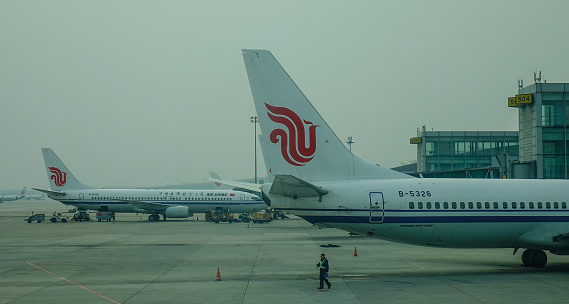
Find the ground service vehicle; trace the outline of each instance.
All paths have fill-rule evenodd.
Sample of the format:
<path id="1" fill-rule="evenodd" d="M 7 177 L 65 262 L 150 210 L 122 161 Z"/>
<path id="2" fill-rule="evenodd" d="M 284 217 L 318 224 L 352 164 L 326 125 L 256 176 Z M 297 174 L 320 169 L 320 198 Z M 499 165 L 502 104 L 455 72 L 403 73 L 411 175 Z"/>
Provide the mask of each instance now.
<path id="1" fill-rule="evenodd" d="M 111 212 L 99 212 L 96 214 L 96 218 L 99 222 L 104 221 L 111 221 L 113 218 L 114 214 Z"/>
<path id="2" fill-rule="evenodd" d="M 239 219 L 235 219 L 233 214 L 229 213 L 229 211 L 228 210 L 221 207 L 218 207 L 214 210 L 212 210 L 208 212 L 205 213 L 206 221 L 208 221 L 217 223 L 222 222 L 229 222 L 227 223 L 235 222 L 239 221 Z"/>
<path id="3" fill-rule="evenodd" d="M 267 212 L 264 211 L 262 212 L 253 213 L 251 216 L 253 223 L 266 223 L 271 222 L 272 218 L 271 214 Z"/>
<path id="4" fill-rule="evenodd" d="M 72 219 L 76 221 L 90 221 L 90 216 L 88 212 L 84 211 L 76 212 Z"/>
<path id="5" fill-rule="evenodd" d="M 69 222 L 68 217 L 60 213 L 56 213 L 58 214 L 54 214 L 50 220 L 50 221 L 54 223 L 59 222 Z"/>
<path id="6" fill-rule="evenodd" d="M 33 221 L 38 221 L 36 222 L 40 223 L 44 221 L 45 221 L 45 214 L 34 214 L 36 215 L 32 215 L 27 219 L 28 223 L 31 223 Z"/>

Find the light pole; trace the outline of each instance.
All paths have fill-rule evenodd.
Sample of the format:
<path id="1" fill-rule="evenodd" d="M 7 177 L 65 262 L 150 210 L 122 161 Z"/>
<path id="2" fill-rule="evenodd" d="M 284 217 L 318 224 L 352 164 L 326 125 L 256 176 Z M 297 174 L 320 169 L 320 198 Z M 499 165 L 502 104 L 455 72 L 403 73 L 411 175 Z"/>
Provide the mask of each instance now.
<path id="1" fill-rule="evenodd" d="M 254 158 L 255 176 L 255 184 L 257 184 L 257 143 L 256 145 L 257 137 L 256 133 L 257 135 L 256 128 L 257 130 L 258 117 L 256 116 L 252 117 L 251 118 L 251 123 L 255 124 L 254 125 Z"/>
<path id="2" fill-rule="evenodd" d="M 352 137 L 350 136 L 349 135 L 348 140 L 346 143 L 349 145 L 349 149 L 350 153 L 352 152 L 351 147 L 352 144 L 356 142 L 352 141 Z"/>

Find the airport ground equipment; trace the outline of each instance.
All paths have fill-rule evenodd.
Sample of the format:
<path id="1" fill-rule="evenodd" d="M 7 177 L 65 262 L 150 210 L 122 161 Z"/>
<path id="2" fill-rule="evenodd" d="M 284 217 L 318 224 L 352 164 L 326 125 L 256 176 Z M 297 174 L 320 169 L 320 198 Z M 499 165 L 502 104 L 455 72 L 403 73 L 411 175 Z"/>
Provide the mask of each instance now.
<path id="1" fill-rule="evenodd" d="M 91 221 L 89 213 L 86 211 L 80 211 L 76 213 L 75 213 L 72 219 L 72 220 L 77 221 Z"/>
<path id="2" fill-rule="evenodd" d="M 28 223 L 30 223 L 34 221 L 38 221 L 36 222 L 40 223 L 44 221 L 45 221 L 45 214 L 34 214 L 36 215 L 32 215 L 27 219 Z"/>
<path id="3" fill-rule="evenodd" d="M 284 212 L 276 210 L 272 210 L 272 218 L 276 220 L 280 217 L 281 219 L 285 219 L 288 218 L 284 213 Z"/>
<path id="4" fill-rule="evenodd" d="M 50 220 L 50 221 L 54 223 L 59 222 L 67 222 L 69 221 L 68 217 L 60 213 L 56 213 L 58 214 L 54 214 Z"/>
<path id="5" fill-rule="evenodd" d="M 251 216 L 253 223 L 266 223 L 271 222 L 272 218 L 271 214 L 265 211 L 260 211 L 262 212 L 253 213 Z"/>
<path id="6" fill-rule="evenodd" d="M 96 217 L 97 221 L 101 222 L 102 221 L 112 221 L 114 214 L 113 212 L 98 212 L 96 215 Z"/>
<path id="7" fill-rule="evenodd" d="M 239 221 L 239 219 L 234 217 L 234 215 L 230 213 L 228 209 L 220 207 L 218 207 L 216 209 L 205 213 L 205 215 L 206 221 L 218 223 L 221 222 L 226 222 L 230 223 Z"/>
<path id="8" fill-rule="evenodd" d="M 242 214 L 240 214 L 238 218 L 239 218 L 240 221 L 247 223 L 251 221 L 251 219 L 250 214 L 244 213 Z"/>

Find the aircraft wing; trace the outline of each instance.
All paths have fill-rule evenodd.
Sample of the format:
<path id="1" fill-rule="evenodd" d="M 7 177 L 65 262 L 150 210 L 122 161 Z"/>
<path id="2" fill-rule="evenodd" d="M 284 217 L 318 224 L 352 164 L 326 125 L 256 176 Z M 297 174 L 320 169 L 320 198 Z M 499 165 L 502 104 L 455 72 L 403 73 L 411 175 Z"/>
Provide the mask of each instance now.
<path id="1" fill-rule="evenodd" d="M 150 202 L 146 202 L 134 200 L 127 200 L 117 199 L 118 201 L 127 202 L 136 208 L 147 212 L 159 211 L 161 212 L 168 208 L 168 207 L 172 207 L 172 205 L 157 203 Z"/>
<path id="2" fill-rule="evenodd" d="M 210 178 L 206 178 L 206 180 L 212 181 L 212 182 L 224 184 L 253 191 L 257 192 L 261 192 L 261 188 L 262 184 L 258 184 L 242 182 L 227 180 L 218 179 Z"/>
<path id="3" fill-rule="evenodd" d="M 31 188 L 31 189 L 42 192 L 47 194 L 56 195 L 66 195 L 66 193 L 61 191 L 54 191 L 41 189 L 35 188 Z"/>
<path id="4" fill-rule="evenodd" d="M 269 194 L 281 195 L 283 196 L 296 198 L 321 197 L 329 192 L 328 190 L 321 188 L 291 175 L 276 175 L 270 189 Z"/>

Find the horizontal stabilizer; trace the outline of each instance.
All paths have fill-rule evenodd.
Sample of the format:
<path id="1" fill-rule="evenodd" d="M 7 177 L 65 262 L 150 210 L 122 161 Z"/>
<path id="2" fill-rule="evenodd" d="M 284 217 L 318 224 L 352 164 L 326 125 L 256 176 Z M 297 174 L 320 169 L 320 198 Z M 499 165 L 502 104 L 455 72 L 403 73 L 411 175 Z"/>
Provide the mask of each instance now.
<path id="1" fill-rule="evenodd" d="M 53 195 L 57 195 L 61 196 L 66 195 L 66 193 L 62 191 L 54 191 L 41 189 L 35 188 L 31 188 L 31 189 L 42 192 L 48 194 Z"/>
<path id="2" fill-rule="evenodd" d="M 291 175 L 276 175 L 273 182 L 269 192 L 270 194 L 279 195 L 287 197 L 297 198 L 320 197 L 327 194 L 329 191 L 316 186 Z"/>
<path id="3" fill-rule="evenodd" d="M 218 179 L 211 178 L 207 178 L 205 179 L 214 182 L 232 186 L 234 187 L 241 188 L 256 192 L 261 192 L 261 184 L 250 183 L 244 182 L 235 181 Z"/>

